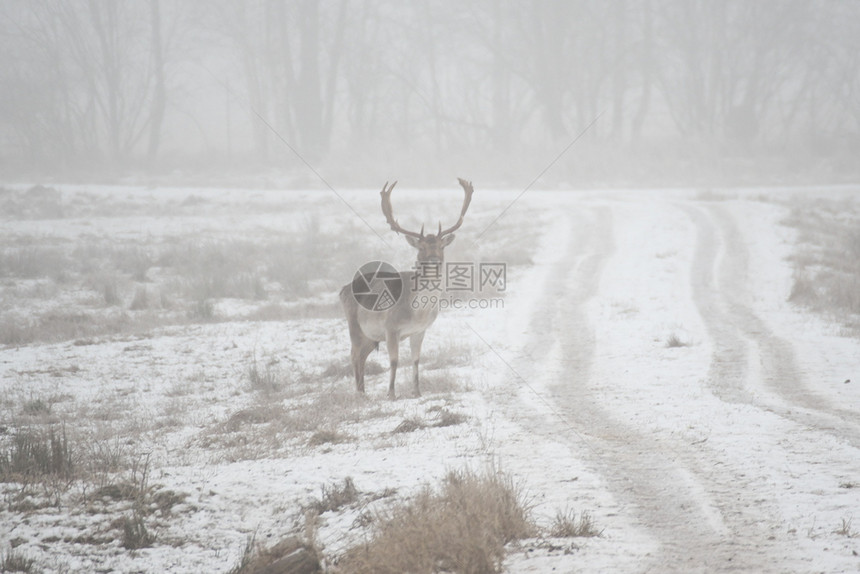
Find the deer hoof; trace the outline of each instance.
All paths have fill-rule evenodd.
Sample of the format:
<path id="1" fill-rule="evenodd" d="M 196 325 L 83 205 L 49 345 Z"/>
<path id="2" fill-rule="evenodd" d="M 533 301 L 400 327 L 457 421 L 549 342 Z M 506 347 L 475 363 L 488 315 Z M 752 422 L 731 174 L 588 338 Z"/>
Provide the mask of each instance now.
<path id="1" fill-rule="evenodd" d="M 396 400 L 396 396 L 394 392 L 389 392 L 388 395 L 387 394 L 389 400 Z"/>

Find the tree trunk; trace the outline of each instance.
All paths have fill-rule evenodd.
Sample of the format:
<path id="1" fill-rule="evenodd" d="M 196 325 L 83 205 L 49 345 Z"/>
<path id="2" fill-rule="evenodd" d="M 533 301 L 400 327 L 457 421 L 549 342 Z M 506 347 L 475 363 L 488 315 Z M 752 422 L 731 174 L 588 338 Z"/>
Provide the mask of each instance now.
<path id="1" fill-rule="evenodd" d="M 161 131 L 166 105 L 166 91 L 164 75 L 164 65 L 160 8 L 160 0 L 150 0 L 151 31 L 152 37 L 152 49 L 155 83 L 149 125 L 149 138 L 147 152 L 147 160 L 151 168 L 154 164 L 160 144 L 161 136 Z"/>

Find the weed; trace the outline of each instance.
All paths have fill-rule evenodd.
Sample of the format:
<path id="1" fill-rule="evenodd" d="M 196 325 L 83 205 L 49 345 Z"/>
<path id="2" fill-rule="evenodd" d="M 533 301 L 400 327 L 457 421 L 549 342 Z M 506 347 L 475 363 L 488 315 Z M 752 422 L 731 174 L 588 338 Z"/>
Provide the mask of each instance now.
<path id="1" fill-rule="evenodd" d="M 295 536 L 290 536 L 282 540 L 270 548 L 263 548 L 255 543 L 255 536 L 251 536 L 248 540 L 238 563 L 227 574 L 263 574 L 279 572 L 312 573 L 320 571 L 319 553 L 312 543 L 303 541 Z"/>
<path id="2" fill-rule="evenodd" d="M 449 473 L 440 492 L 436 494 L 428 487 L 412 500 L 380 514 L 372 523 L 373 535 L 369 541 L 348 551 L 339 565 L 346 571 L 358 574 L 370 573 L 387 574 L 406 572 L 456 572 L 465 574 L 492 573 L 499 572 L 504 555 L 504 545 L 513 540 L 532 537 L 536 532 L 521 491 L 508 476 L 492 471 L 481 474 L 464 471 Z"/>
<path id="3" fill-rule="evenodd" d="M 255 354 L 247 370 L 247 376 L 252 390 L 267 392 L 278 392 L 284 387 L 284 378 L 277 367 L 276 363 L 271 361 L 261 368 Z"/>
<path id="4" fill-rule="evenodd" d="M 559 538 L 588 537 L 597 537 L 602 534 L 602 530 L 598 530 L 595 526 L 591 515 L 587 512 L 582 512 L 577 519 L 575 511 L 570 510 L 566 511 L 558 511 L 547 533 L 548 537 Z"/>
<path id="5" fill-rule="evenodd" d="M 46 432 L 32 429 L 20 430 L 16 433 L 10 448 L 4 452 L 0 452 L 0 482 L 19 482 L 30 483 L 47 479 L 56 480 L 71 480 L 74 468 L 73 455 L 64 424 L 58 432 L 53 426 Z"/>
<path id="6" fill-rule="evenodd" d="M 468 420 L 468 417 L 460 413 L 456 413 L 449 411 L 446 409 L 442 409 L 437 413 L 437 417 L 433 425 L 435 427 L 442 427 L 453 426 L 461 424 Z"/>
<path id="7" fill-rule="evenodd" d="M 308 446 L 319 446 L 325 444 L 336 444 L 349 441 L 351 437 L 333 430 L 319 430 L 312 435 L 308 441 Z"/>
<path id="8" fill-rule="evenodd" d="M 19 572 L 27 574 L 34 574 L 37 572 L 35 559 L 30 558 L 19 552 L 14 549 L 9 549 L 0 556 L 0 572 Z"/>
<path id="9" fill-rule="evenodd" d="M 188 315 L 191 320 L 202 322 L 210 322 L 215 320 L 215 306 L 211 299 L 205 298 L 200 298 L 195 301 L 190 310 Z"/>
<path id="10" fill-rule="evenodd" d="M 305 507 L 305 510 L 310 510 L 319 515 L 330 511 L 334 511 L 346 505 L 351 504 L 358 499 L 359 492 L 355 486 L 352 477 L 346 477 L 341 484 L 334 483 L 329 485 L 322 485 L 321 499 L 315 500 Z"/>
<path id="11" fill-rule="evenodd" d="M 689 346 L 689 342 L 682 340 L 677 334 L 673 333 L 667 338 L 665 345 L 668 348 L 676 348 Z"/>
<path id="12" fill-rule="evenodd" d="M 426 424 L 421 420 L 416 417 L 405 418 L 391 433 L 396 434 L 407 433 L 426 428 Z"/>
<path id="13" fill-rule="evenodd" d="M 123 533 L 122 544 L 123 547 L 130 550 L 135 550 L 152 546 L 155 541 L 155 536 L 149 532 L 144 520 L 142 512 L 136 507 L 132 512 L 130 516 L 123 517 L 121 524 Z"/>
<path id="14" fill-rule="evenodd" d="M 851 538 L 857 537 L 857 533 L 853 530 L 852 525 L 852 518 L 841 518 L 841 525 L 834 530 L 834 533 Z"/>
<path id="15" fill-rule="evenodd" d="M 440 347 L 426 351 L 422 355 L 421 365 L 426 371 L 452 367 L 470 365 L 472 358 L 471 348 L 464 344 L 452 343 L 448 343 Z"/>
<path id="16" fill-rule="evenodd" d="M 32 399 L 25 402 L 22 408 L 22 412 L 24 415 L 33 417 L 49 415 L 51 411 L 51 403 L 39 398 Z"/>

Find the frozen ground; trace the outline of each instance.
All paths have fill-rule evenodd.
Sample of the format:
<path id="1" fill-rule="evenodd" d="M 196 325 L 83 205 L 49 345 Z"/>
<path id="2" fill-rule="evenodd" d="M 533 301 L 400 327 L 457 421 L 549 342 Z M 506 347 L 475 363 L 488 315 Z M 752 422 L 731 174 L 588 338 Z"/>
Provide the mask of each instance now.
<path id="1" fill-rule="evenodd" d="M 374 192 L 344 192 L 343 197 L 369 224 L 370 229 L 328 193 L 62 188 L 63 215 L 46 218 L 37 213 L 1 221 L 6 252 L 27 241 L 70 248 L 107 241 L 163 250 L 184 240 L 265 242 L 276 236 L 284 249 L 313 250 L 335 270 L 316 271 L 309 292 L 297 297 L 261 278 L 266 299 L 220 297 L 210 312 L 188 317 L 168 264 L 154 265 L 137 281 L 118 275 L 119 303 L 107 306 L 101 293 L 68 276 L 21 280 L 4 273 L 2 308 L 5 320 L 78 309 L 98 318 L 128 314 L 111 335 L 89 326 L 82 335 L 39 337 L 0 349 L 0 436 L 6 453 L 18 430 L 64 425 L 87 479 L 75 477 L 62 484 L 1 484 L 0 545 L 32 558 L 46 572 L 226 572 L 236 564 L 250 536 L 263 543 L 312 529 L 330 567 L 347 547 L 363 539 L 373 509 L 407 497 L 454 469 L 493 465 L 514 476 L 530 494 L 537 522 L 547 525 L 558 510 L 588 511 L 602 532 L 601 537 L 522 541 L 509 546 L 506 572 L 844 572 L 860 570 L 860 519 L 853 525 L 860 499 L 860 343 L 837 323 L 789 305 L 797 232 L 783 224 L 791 208 L 818 196 L 860 213 L 851 190 L 644 191 L 556 193 L 528 192 L 477 244 L 472 241 L 517 195 L 476 188 L 473 206 L 448 259 L 510 261 L 504 308 L 447 310 L 427 334 L 422 398 L 409 397 L 408 368 L 401 371 L 398 402 L 386 401 L 387 373 L 378 368 L 368 382 L 368 399 L 355 397 L 345 366 L 349 340 L 335 301 L 336 289 L 363 260 L 382 258 L 407 267 L 412 255 L 402 239 L 385 230 Z M 458 194 L 398 191 L 394 208 L 419 220 L 449 219 L 440 204 L 459 206 Z M 308 526 L 305 509 L 322 497 L 322 488 L 350 477 L 360 493 L 357 502 L 323 514 Z M 142 495 L 150 507 L 143 520 L 155 543 L 135 551 L 123 547 L 122 525 Z M 125 312 L 138 283 L 162 294 L 161 302 Z M 413 432 L 394 432 L 405 419 L 423 423 Z M 361 250 L 335 243 L 345 233 Z M 116 485 L 127 485 L 140 496 L 124 496 Z M 371 359 L 386 365 L 384 352 Z"/>

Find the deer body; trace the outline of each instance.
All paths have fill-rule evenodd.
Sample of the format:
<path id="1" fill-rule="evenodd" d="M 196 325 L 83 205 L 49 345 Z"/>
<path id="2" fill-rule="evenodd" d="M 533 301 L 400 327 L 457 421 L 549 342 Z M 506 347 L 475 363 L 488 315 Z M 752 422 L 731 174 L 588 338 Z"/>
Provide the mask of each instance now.
<path id="1" fill-rule="evenodd" d="M 426 295 L 414 289 L 416 274 L 420 273 L 422 264 L 442 265 L 444 258 L 444 248 L 454 240 L 453 231 L 459 228 L 470 203 L 473 190 L 471 183 L 460 179 L 460 183 L 466 194 L 460 218 L 453 227 L 443 231 L 440 224 L 438 233 L 425 235 L 423 229 L 418 233 L 405 230 L 394 220 L 389 196 L 396 183 L 384 186 L 382 192 L 382 210 L 393 231 L 405 234 L 408 242 L 418 250 L 416 271 L 399 273 L 403 288 L 400 298 L 390 307 L 382 312 L 367 309 L 358 303 L 349 284 L 340 289 L 340 297 L 348 322 L 351 344 L 351 359 L 357 392 L 365 392 L 364 373 L 367 357 L 382 341 L 386 343 L 390 363 L 389 398 L 394 399 L 396 374 L 399 361 L 399 345 L 402 340 L 410 339 L 411 360 L 413 365 L 413 383 L 415 396 L 420 395 L 419 382 L 419 365 L 421 348 L 426 330 L 432 325 L 438 315 L 438 304 L 429 304 Z"/>

